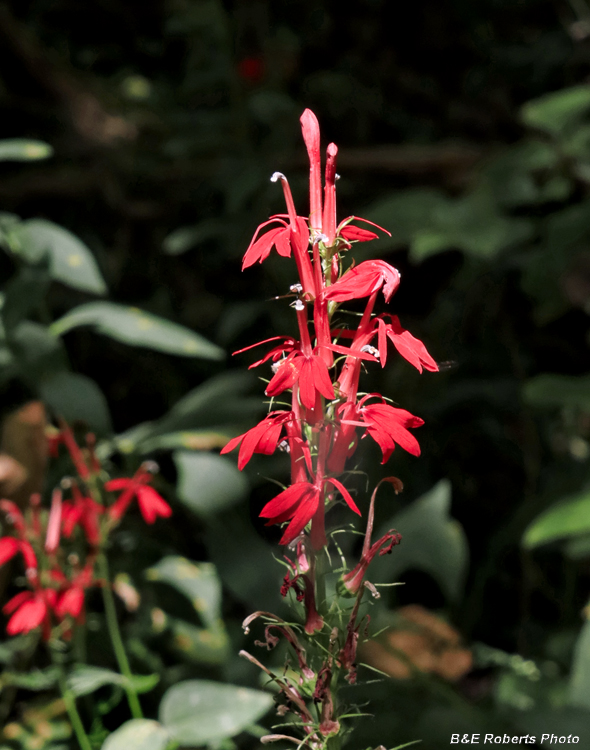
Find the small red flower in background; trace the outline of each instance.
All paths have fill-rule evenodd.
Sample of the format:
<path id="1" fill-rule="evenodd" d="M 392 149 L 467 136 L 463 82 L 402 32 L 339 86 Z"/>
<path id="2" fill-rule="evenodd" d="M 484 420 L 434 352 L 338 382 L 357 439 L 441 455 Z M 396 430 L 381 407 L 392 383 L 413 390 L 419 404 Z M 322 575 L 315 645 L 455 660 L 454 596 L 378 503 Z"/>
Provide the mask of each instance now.
<path id="1" fill-rule="evenodd" d="M 104 508 L 91 498 L 82 495 L 77 485 L 73 483 L 72 488 L 73 501 L 65 501 L 62 506 L 63 533 L 66 538 L 70 538 L 77 524 L 81 526 L 89 544 L 96 546 L 100 543 L 99 519 L 101 514 L 104 513 Z"/>
<path id="2" fill-rule="evenodd" d="M 3 565 L 15 556 L 19 551 L 23 556 L 26 569 L 37 570 L 37 559 L 33 549 L 30 543 L 24 540 L 11 537 L 2 537 L 0 540 L 0 566 Z"/>
<path id="3" fill-rule="evenodd" d="M 105 483 L 105 489 L 110 492 L 115 491 L 122 491 L 118 499 L 108 510 L 108 515 L 117 521 L 123 516 L 133 499 L 137 498 L 140 511 L 146 523 L 153 524 L 157 517 L 171 517 L 172 509 L 160 495 L 157 491 L 148 485 L 152 478 L 152 471 L 147 470 L 153 468 L 148 464 L 143 464 L 132 478 L 119 478 L 111 480 Z"/>
<path id="4" fill-rule="evenodd" d="M 6 630 L 9 635 L 29 632 L 42 625 L 44 641 L 50 638 L 50 608 L 54 607 L 57 597 L 57 592 L 52 589 L 39 589 L 33 592 L 29 591 L 21 592 L 12 598 L 3 608 L 4 615 L 12 615 L 8 623 Z"/>
<path id="5" fill-rule="evenodd" d="M 238 457 L 238 468 L 242 470 L 256 452 L 267 455 L 272 455 L 276 449 L 285 423 L 292 421 L 294 417 L 292 412 L 280 411 L 275 411 L 268 414 L 260 423 L 243 434 L 236 437 L 229 441 L 221 451 L 221 454 L 228 453 L 240 445 L 240 449 Z"/>

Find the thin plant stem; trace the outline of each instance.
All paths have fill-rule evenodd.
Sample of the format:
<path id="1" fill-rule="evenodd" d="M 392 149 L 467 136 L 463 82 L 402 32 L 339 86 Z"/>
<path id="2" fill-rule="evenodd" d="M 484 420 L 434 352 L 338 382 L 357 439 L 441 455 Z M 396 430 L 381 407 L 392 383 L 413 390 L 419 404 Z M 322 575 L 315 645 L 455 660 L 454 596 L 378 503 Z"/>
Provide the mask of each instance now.
<path id="1" fill-rule="evenodd" d="M 117 620 L 115 603 L 110 584 L 108 565 L 105 555 L 100 553 L 97 561 L 99 574 L 104 581 L 102 588 L 102 594 L 104 603 L 107 626 L 118 665 L 122 674 L 127 680 L 125 687 L 128 702 L 133 718 L 143 718 L 143 714 L 137 693 L 133 687 L 132 674 Z"/>
<path id="2" fill-rule="evenodd" d="M 65 676 L 64 669 L 57 651 L 48 644 L 48 649 L 52 662 L 58 673 L 58 683 L 69 719 L 81 750 L 92 750 L 92 746 L 86 732 L 81 718 L 76 705 L 75 696 L 68 686 Z"/>
<path id="3" fill-rule="evenodd" d="M 60 669 L 59 685 L 63 700 L 74 732 L 81 750 L 92 750 L 92 746 L 84 728 L 82 721 L 77 709 L 74 695 L 68 687 L 62 670 Z"/>

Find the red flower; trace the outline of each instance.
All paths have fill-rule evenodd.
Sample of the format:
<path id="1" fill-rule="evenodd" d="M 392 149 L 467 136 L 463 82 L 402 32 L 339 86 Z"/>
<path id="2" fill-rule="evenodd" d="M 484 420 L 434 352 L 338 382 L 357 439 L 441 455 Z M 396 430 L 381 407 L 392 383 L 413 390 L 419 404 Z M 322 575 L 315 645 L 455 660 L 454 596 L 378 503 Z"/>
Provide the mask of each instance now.
<path id="1" fill-rule="evenodd" d="M 12 537 L 4 537 L 0 539 L 0 566 L 4 564 L 19 552 L 23 555 L 26 568 L 36 570 L 38 565 L 36 557 L 32 547 L 27 541 L 16 539 Z"/>
<path id="2" fill-rule="evenodd" d="M 84 608 L 85 590 L 92 585 L 93 579 L 93 564 L 89 563 L 75 576 L 71 584 L 65 591 L 61 593 L 54 607 L 56 615 L 62 620 L 67 614 L 79 622 L 83 622 L 84 618 Z"/>
<path id="3" fill-rule="evenodd" d="M 349 507 L 360 516 L 360 511 L 344 486 L 337 480 L 333 478 L 322 480 L 320 486 L 307 482 L 298 482 L 287 488 L 272 500 L 266 504 L 260 513 L 260 517 L 269 519 L 266 525 L 279 524 L 291 519 L 279 543 L 286 545 L 295 539 L 303 529 L 312 519 L 318 509 L 321 497 L 323 503 L 323 489 L 328 484 L 339 490 Z"/>
<path id="4" fill-rule="evenodd" d="M 279 255 L 286 257 L 291 257 L 291 228 L 289 223 L 283 218 L 279 216 L 275 216 L 263 223 L 258 227 L 250 244 L 243 258 L 242 271 L 257 262 L 261 263 L 268 258 L 274 245 Z M 297 223 L 299 231 L 303 236 L 308 236 L 308 229 L 306 220 L 301 217 L 297 217 Z M 266 226 L 278 222 L 281 226 L 272 229 L 257 239 L 260 230 Z"/>
<path id="5" fill-rule="evenodd" d="M 62 507 L 63 529 L 64 536 L 68 539 L 72 535 L 74 528 L 79 524 L 82 528 L 89 544 L 96 546 L 100 541 L 99 516 L 104 512 L 104 508 L 93 500 L 92 498 L 83 496 L 76 484 L 72 485 L 73 502 L 65 501 Z"/>
<path id="6" fill-rule="evenodd" d="M 146 523 L 153 524 L 158 516 L 165 517 L 171 517 L 172 509 L 155 489 L 146 485 L 152 480 L 152 475 L 143 464 L 132 478 L 119 478 L 110 480 L 104 484 L 105 488 L 108 492 L 123 490 L 118 499 L 108 510 L 109 516 L 117 521 L 121 518 L 134 498 L 138 501 L 140 511 Z"/>
<path id="7" fill-rule="evenodd" d="M 400 274 L 395 268 L 383 261 L 377 260 L 363 262 L 347 271 L 341 278 L 325 291 L 325 299 L 341 302 L 368 296 L 381 289 L 387 303 L 400 284 Z"/>
<path id="8" fill-rule="evenodd" d="M 48 640 L 50 636 L 50 607 L 54 607 L 57 594 L 54 589 L 40 589 L 34 592 L 25 591 L 18 594 L 10 600 L 3 608 L 4 614 L 12 615 L 7 625 L 6 631 L 10 635 L 15 635 L 19 633 L 27 633 L 43 624 L 43 640 Z"/>
<path id="9" fill-rule="evenodd" d="M 280 411 L 272 411 L 260 423 L 243 434 L 236 437 L 229 441 L 225 447 L 221 450 L 221 454 L 225 454 L 233 450 L 240 444 L 240 449 L 238 457 L 238 467 L 241 471 L 256 452 L 267 455 L 272 455 L 276 449 L 285 423 L 293 420 L 294 416 L 292 412 Z"/>
<path id="10" fill-rule="evenodd" d="M 408 331 L 402 327 L 397 316 L 381 315 L 375 320 L 378 328 L 378 346 L 381 364 L 385 366 L 387 359 L 387 337 L 391 340 L 398 352 L 403 357 L 421 372 L 424 368 L 430 371 L 438 371 L 438 365 L 428 352 L 422 341 L 416 338 Z M 385 317 L 390 317 L 391 323 L 385 323 Z"/>
<path id="11" fill-rule="evenodd" d="M 413 415 L 406 410 L 393 407 L 385 403 L 371 404 L 364 406 L 363 402 L 374 394 L 363 397 L 359 403 L 358 414 L 362 420 L 361 426 L 366 426 L 367 432 L 379 445 L 383 454 L 382 463 L 386 463 L 395 448 L 396 444 L 415 456 L 420 456 L 420 447 L 415 437 L 409 432 L 409 428 L 414 428 L 424 425 L 423 420 Z"/>
<path id="12" fill-rule="evenodd" d="M 312 354 L 306 355 L 299 351 L 295 351 L 290 354 L 280 363 L 276 372 L 266 389 L 265 393 L 269 396 L 275 396 L 292 387 L 298 381 L 302 404 L 309 409 L 313 409 L 316 401 L 316 392 L 320 393 L 330 400 L 334 398 L 334 392 L 327 365 L 321 357 L 316 353 L 317 347 Z"/>

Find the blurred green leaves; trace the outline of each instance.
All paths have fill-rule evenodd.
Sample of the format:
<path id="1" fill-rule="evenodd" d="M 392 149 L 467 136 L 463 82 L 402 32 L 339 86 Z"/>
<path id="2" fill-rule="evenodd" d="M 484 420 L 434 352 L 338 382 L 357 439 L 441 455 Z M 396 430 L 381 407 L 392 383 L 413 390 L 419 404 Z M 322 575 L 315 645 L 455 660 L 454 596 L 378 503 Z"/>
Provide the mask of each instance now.
<path id="1" fill-rule="evenodd" d="M 50 329 L 54 335 L 60 336 L 75 328 L 86 326 L 91 326 L 99 333 L 133 346 L 145 347 L 166 353 L 180 356 L 213 359 L 222 359 L 224 355 L 222 350 L 196 333 L 175 323 L 136 308 L 108 302 L 95 302 L 81 305 L 53 323 Z"/>
<path id="2" fill-rule="evenodd" d="M 452 601 L 457 601 L 461 595 L 468 564 L 468 546 L 464 532 L 460 524 L 450 516 L 451 486 L 447 480 L 442 480 L 426 494 L 416 500 L 393 517 L 390 522 L 380 527 L 374 534 L 374 539 L 381 537 L 391 528 L 396 528 L 402 535 L 402 543 L 396 548 L 391 556 L 378 557 L 373 561 L 369 575 L 376 581 L 397 581 L 406 570 L 413 568 L 427 572 L 435 579 L 447 597 Z"/>
<path id="3" fill-rule="evenodd" d="M 555 540 L 579 536 L 590 533 L 590 490 L 585 490 L 567 499 L 562 500 L 537 517 L 525 532 L 523 539 L 523 546 L 530 549 Z"/>
<path id="4" fill-rule="evenodd" d="M 234 462 L 226 458 L 213 454 L 182 451 L 176 451 L 173 456 L 178 471 L 177 490 L 179 499 L 188 507 L 199 515 L 206 516 L 223 511 L 244 499 L 248 493 L 249 487 L 248 482 L 244 474 L 237 469 Z"/>
<path id="5" fill-rule="evenodd" d="M 26 139 L 18 139 L 6 139 L 0 140 L 0 161 L 35 161 L 50 158 L 53 154 L 53 148 L 48 144 L 42 141 Z"/>
<path id="6" fill-rule="evenodd" d="M 160 721 L 168 730 L 172 738 L 181 744 L 199 746 L 233 736 L 247 729 L 265 714 L 273 703 L 272 696 L 257 690 L 204 680 L 187 680 L 172 687 L 165 694 L 160 705 L 159 715 Z"/>

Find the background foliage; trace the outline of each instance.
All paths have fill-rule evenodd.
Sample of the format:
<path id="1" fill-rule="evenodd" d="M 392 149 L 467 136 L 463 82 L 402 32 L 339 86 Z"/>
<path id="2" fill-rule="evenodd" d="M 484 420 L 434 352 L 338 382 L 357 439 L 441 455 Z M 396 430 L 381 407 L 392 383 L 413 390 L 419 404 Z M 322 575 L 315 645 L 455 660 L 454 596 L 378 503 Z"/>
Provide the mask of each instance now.
<path id="1" fill-rule="evenodd" d="M 374 386 L 425 419 L 420 460 L 396 454 L 393 471 L 406 485 L 402 497 L 380 501 L 378 525 L 398 527 L 405 541 L 372 577 L 406 584 L 386 590 L 371 616 L 403 633 L 403 608 L 416 603 L 451 623 L 452 635 L 434 637 L 424 623 L 409 628 L 427 639 L 408 649 L 386 636 L 367 662 L 396 676 L 381 682 L 367 669 L 350 702 L 362 706 L 370 696 L 377 719 L 361 721 L 350 748 L 423 739 L 428 748 L 447 747 L 451 732 L 588 733 L 590 702 L 590 625 L 584 615 L 590 584 L 590 400 L 588 317 L 590 310 L 590 8 L 584 0 L 424 0 L 415 3 L 357 0 L 344 11 L 338 2 L 245 0 L 23 1 L 0 3 L 0 231 L 3 290 L 0 383 L 4 421 L 2 449 L 41 480 L 15 409 L 33 399 L 98 434 L 102 453 L 132 471 L 145 456 L 157 459 L 169 497 L 176 497 L 174 520 L 152 532 L 129 524 L 115 538 L 113 565 L 142 595 L 138 611 L 125 615 L 126 637 L 138 671 L 159 674 L 158 697 L 181 680 L 207 680 L 258 688 L 256 670 L 235 656 L 246 640 L 238 624 L 251 610 L 275 607 L 282 568 L 270 562 L 277 531 L 261 528 L 256 515 L 287 468 L 281 458 L 256 462 L 243 475 L 216 450 L 263 412 L 261 384 L 245 371 L 251 359 L 223 355 L 258 340 L 294 329 L 285 305 L 272 299 L 294 281 L 279 258 L 242 275 L 239 262 L 255 226 L 281 207 L 281 194 L 267 179 L 277 169 L 288 172 L 297 197 L 307 182 L 297 117 L 306 105 L 316 111 L 326 139 L 339 144 L 340 215 L 366 215 L 393 233 L 356 256 L 382 256 L 403 272 L 393 310 L 445 366 L 440 374 L 418 376 L 398 360 L 374 376 Z M 44 693 L 46 683 L 31 684 L 26 642 L 2 645 L 4 745 L 35 749 L 68 743 L 68 725 Z M 187 745 L 213 747 L 254 746 L 261 705 L 223 736 L 177 737 Z M 105 713 L 94 729 L 97 744 L 126 718 L 114 685 L 94 679 Z M 459 636 L 474 658 L 472 670 L 431 666 Z M 89 620 L 88 661 L 102 667 L 102 624 Z M 376 452 L 365 446 L 360 467 L 372 487 L 383 474 Z M 182 701 L 162 703 L 163 723 L 182 725 Z M 143 728 L 152 748 L 163 747 L 170 737 L 155 724 Z M 359 505 L 368 506 L 365 477 L 358 477 Z"/>

